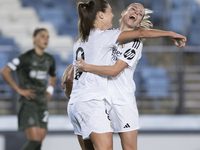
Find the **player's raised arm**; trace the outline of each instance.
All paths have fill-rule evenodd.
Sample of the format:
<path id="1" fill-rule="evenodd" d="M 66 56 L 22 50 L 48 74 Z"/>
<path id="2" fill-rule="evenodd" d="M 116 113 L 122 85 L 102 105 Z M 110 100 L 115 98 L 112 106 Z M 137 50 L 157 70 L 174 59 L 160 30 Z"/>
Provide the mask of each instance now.
<path id="1" fill-rule="evenodd" d="M 171 37 L 173 40 L 175 45 L 180 47 L 181 48 L 185 47 L 185 44 L 187 40 L 185 36 L 181 35 L 171 31 L 165 31 L 153 29 L 138 29 L 140 30 L 127 31 L 123 31 L 119 36 L 117 40 L 117 42 L 121 42 L 120 43 L 130 39 L 141 38 L 149 38 L 166 37 Z M 179 45 L 177 41 L 180 41 L 180 45 Z"/>

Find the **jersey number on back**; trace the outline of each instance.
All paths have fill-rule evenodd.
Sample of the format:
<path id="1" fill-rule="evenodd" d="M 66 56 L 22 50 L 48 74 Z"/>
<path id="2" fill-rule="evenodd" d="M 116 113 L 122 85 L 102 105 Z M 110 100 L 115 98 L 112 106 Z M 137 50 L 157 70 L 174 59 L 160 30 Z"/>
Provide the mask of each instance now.
<path id="1" fill-rule="evenodd" d="M 81 57 L 84 61 L 85 55 L 84 57 L 84 52 L 83 48 L 79 47 L 76 52 L 76 59 L 77 61 L 78 57 Z M 84 72 L 77 72 L 75 75 L 75 79 L 78 80 L 82 74 Z"/>

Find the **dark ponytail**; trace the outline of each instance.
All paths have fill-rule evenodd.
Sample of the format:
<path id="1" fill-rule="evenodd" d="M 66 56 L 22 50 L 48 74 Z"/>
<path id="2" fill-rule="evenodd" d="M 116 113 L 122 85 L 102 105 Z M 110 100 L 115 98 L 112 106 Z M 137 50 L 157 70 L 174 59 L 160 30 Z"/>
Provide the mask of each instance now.
<path id="1" fill-rule="evenodd" d="M 96 18 L 97 12 L 101 11 L 104 12 L 107 7 L 107 3 L 108 4 L 105 0 L 91 0 L 86 3 L 82 2 L 80 2 L 78 3 L 78 7 L 79 21 L 78 25 L 79 31 L 79 35 L 77 39 L 77 40 L 81 39 L 82 42 L 87 42 L 88 40 L 89 35 L 91 30 L 95 28 L 94 25 L 93 25 Z"/>

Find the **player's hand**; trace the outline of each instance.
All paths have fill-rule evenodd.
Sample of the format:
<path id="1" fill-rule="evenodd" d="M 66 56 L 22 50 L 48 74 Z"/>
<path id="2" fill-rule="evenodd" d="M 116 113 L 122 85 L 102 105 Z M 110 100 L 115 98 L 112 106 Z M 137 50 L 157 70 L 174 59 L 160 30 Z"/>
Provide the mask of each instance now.
<path id="1" fill-rule="evenodd" d="M 52 96 L 49 92 L 46 91 L 45 95 L 46 94 L 45 96 L 47 101 L 49 102 L 51 100 Z"/>
<path id="2" fill-rule="evenodd" d="M 28 100 L 34 99 L 36 95 L 35 92 L 37 91 L 30 89 L 20 89 L 18 92 L 19 94 L 23 96 Z"/>
<path id="3" fill-rule="evenodd" d="M 80 58 L 77 59 L 79 60 L 77 60 L 75 65 L 76 69 L 76 72 L 84 72 L 85 71 L 84 68 L 86 64 L 84 60 Z"/>
<path id="4" fill-rule="evenodd" d="M 187 40 L 185 36 L 178 34 L 173 32 L 172 37 L 172 39 L 174 43 L 177 47 L 184 48 L 185 46 L 185 44 Z"/>

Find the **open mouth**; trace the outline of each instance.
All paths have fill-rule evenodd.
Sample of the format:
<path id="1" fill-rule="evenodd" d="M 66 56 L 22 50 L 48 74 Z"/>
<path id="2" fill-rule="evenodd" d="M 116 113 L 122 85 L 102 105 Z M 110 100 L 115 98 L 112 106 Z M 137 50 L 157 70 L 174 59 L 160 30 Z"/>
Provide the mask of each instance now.
<path id="1" fill-rule="evenodd" d="M 137 18 L 133 15 L 132 15 L 128 18 L 135 20 Z"/>

